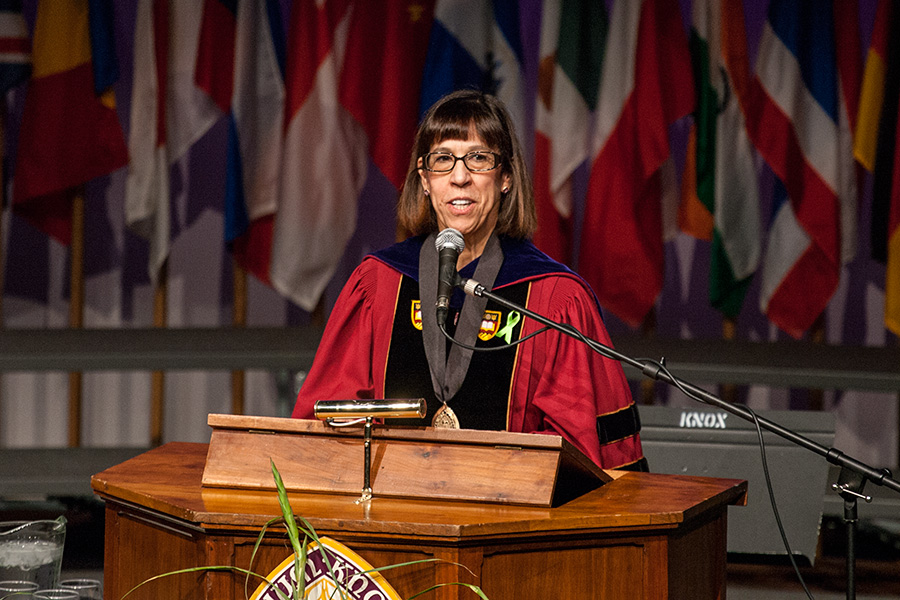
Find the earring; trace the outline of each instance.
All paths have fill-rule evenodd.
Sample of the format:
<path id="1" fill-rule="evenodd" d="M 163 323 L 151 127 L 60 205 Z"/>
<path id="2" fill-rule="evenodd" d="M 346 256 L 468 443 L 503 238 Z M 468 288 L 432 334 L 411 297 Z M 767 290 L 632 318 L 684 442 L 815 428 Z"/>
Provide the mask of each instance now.
<path id="1" fill-rule="evenodd" d="M 501 190 L 503 194 L 504 194 L 508 193 L 509 189 L 508 187 L 505 187 Z"/>
<path id="2" fill-rule="evenodd" d="M 424 189 L 424 195 L 429 197 L 430 193 L 428 189 Z"/>

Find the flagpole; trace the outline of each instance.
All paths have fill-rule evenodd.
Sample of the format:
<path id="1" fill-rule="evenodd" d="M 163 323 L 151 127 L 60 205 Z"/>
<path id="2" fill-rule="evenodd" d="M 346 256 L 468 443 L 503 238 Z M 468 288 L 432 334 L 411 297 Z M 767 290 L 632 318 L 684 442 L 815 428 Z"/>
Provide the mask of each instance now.
<path id="1" fill-rule="evenodd" d="M 5 286 L 4 238 L 3 237 L 3 223 L 4 211 L 2 199 L 5 195 L 5 187 L 0 192 L 3 195 L 0 198 L 0 329 L 4 328 L 3 309 L 3 301 Z M 7 113 L 7 105 L 5 93 L 0 100 L 0 185 L 3 185 L 4 177 L 3 160 L 5 156 L 5 121 Z M 4 422 L 3 417 L 2 380 L 2 373 L 0 373 L 0 422 Z M 2 438 L 2 429 L 0 429 L 0 444 L 4 441 Z"/>
<path id="2" fill-rule="evenodd" d="M 246 327 L 247 307 L 247 272 L 233 257 L 233 308 L 232 323 L 234 328 L 242 328 Z M 245 372 L 241 370 L 232 370 L 231 376 L 232 414 L 239 415 L 244 414 L 245 386 Z"/>
<path id="3" fill-rule="evenodd" d="M 732 341 L 736 338 L 737 326 L 736 318 L 727 317 L 723 317 L 722 330 L 722 338 L 727 341 Z M 723 400 L 730 403 L 735 403 L 737 399 L 737 385 L 729 383 L 725 383 L 720 385 L 720 392 Z"/>
<path id="4" fill-rule="evenodd" d="M 164 371 L 159 370 L 151 372 L 151 397 L 150 440 L 152 448 L 162 444 L 164 411 L 164 392 L 165 376 Z M 168 262 L 166 259 L 159 269 L 156 287 L 154 293 L 154 304 L 153 323 L 155 328 L 165 328 L 167 324 L 167 284 Z"/>
<path id="5" fill-rule="evenodd" d="M 310 324 L 317 327 L 324 327 L 327 320 L 325 305 L 325 296 L 323 292 L 316 305 L 310 313 Z"/>
<path id="6" fill-rule="evenodd" d="M 655 402 L 655 381 L 648 378 L 644 378 L 639 382 L 640 390 L 640 403 L 643 405 L 653 405 Z M 652 307 L 645 317 L 641 325 L 641 333 L 643 338 L 651 338 L 655 337 L 657 321 L 656 316 L 656 308 Z"/>
<path id="7" fill-rule="evenodd" d="M 70 286 L 69 325 L 70 329 L 79 329 L 83 328 L 84 298 L 84 273 L 83 269 L 84 253 L 84 186 L 79 186 L 75 192 L 72 203 L 72 236 L 70 246 L 70 259 L 71 263 Z M 73 447 L 81 446 L 82 389 L 82 373 L 74 371 L 69 373 L 68 386 L 69 403 L 68 446 Z"/>
<path id="8" fill-rule="evenodd" d="M 825 342 L 825 335 L 824 318 L 823 313 L 818 316 L 811 329 L 811 338 L 813 343 L 821 345 Z M 809 396 L 809 410 L 821 411 L 824 406 L 824 391 L 820 388 L 811 388 L 808 390 Z"/>

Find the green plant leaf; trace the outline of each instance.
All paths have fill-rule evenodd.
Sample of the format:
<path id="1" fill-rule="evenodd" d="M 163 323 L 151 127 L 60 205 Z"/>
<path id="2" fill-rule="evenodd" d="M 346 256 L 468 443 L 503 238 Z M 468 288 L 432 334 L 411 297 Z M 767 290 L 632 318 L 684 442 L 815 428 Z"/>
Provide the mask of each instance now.
<path id="1" fill-rule="evenodd" d="M 419 592 L 409 597 L 408 600 L 412 600 L 436 589 L 448 586 L 458 586 L 470 589 L 472 591 L 484 600 L 489 600 L 480 587 L 476 585 L 456 582 L 449 583 L 440 583 Z"/>
<path id="2" fill-rule="evenodd" d="M 423 563 L 436 562 L 440 562 L 460 567 L 464 569 L 475 577 L 475 573 L 465 565 L 452 561 L 448 561 L 438 558 L 432 558 L 430 559 L 423 559 L 400 563 L 374 568 L 364 571 L 365 573 L 374 572 L 379 572 L 401 567 L 414 565 Z"/>
<path id="3" fill-rule="evenodd" d="M 342 599 L 351 600 L 343 582 L 339 582 L 335 573 L 325 545 L 319 537 L 313 526 L 304 517 L 300 516 L 299 519 L 302 523 L 301 529 L 306 532 L 309 537 L 312 538 L 317 545 L 317 549 L 323 559 L 330 579 L 336 585 L 336 589 Z"/>
<path id="4" fill-rule="evenodd" d="M 212 566 L 193 567 L 169 572 L 154 576 L 143 581 L 124 594 L 121 600 L 123 600 L 139 588 L 151 582 L 176 575 L 190 573 L 213 571 L 213 572 L 220 571 L 239 573 L 258 578 L 264 581 L 271 586 L 272 582 L 267 577 L 249 570 L 238 567 L 223 565 L 216 565 Z M 281 600 L 289 600 L 291 599 L 277 588 L 273 588 Z"/>
<path id="5" fill-rule="evenodd" d="M 267 530 L 272 525 L 283 521 L 283 517 L 275 517 L 264 523 L 257 538 L 252 551 L 248 567 L 252 570 L 258 550 L 265 536 Z M 250 593 L 249 588 L 250 577 L 248 574 L 245 579 L 245 587 L 244 585 L 245 598 L 249 598 Z"/>
<path id="6" fill-rule="evenodd" d="M 305 570 L 307 559 L 307 550 L 306 539 L 311 538 L 316 542 L 321 553 L 331 580 L 335 583 L 341 598 L 348 599 L 345 588 L 336 578 L 329 557 L 314 528 L 304 517 L 298 517 L 303 526 L 298 525 L 298 519 L 295 515 L 289 501 L 283 480 L 273 460 L 270 457 L 270 461 L 279 502 L 290 542 L 294 551 L 294 559 L 295 579 L 297 583 L 295 590 L 295 600 L 301 600 L 305 595 Z M 304 540 L 300 540 L 300 532 L 303 532 Z"/>
<path id="7" fill-rule="evenodd" d="M 282 478 L 273 460 L 269 458 L 276 486 L 279 503 L 290 543 L 294 551 L 294 566 L 296 585 L 294 589 L 295 600 L 301 600 L 305 595 L 306 542 L 306 534 L 302 543 L 299 537 L 299 529 L 292 509 L 287 494 Z"/>

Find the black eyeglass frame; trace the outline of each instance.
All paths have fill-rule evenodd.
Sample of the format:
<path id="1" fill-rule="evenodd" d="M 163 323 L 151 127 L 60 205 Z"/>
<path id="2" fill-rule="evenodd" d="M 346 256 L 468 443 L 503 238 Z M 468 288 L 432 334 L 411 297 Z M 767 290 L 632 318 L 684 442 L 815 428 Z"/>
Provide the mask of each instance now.
<path id="1" fill-rule="evenodd" d="M 458 156 L 449 152 L 442 151 L 434 152 L 429 152 L 422 156 L 422 168 L 427 171 L 437 173 L 448 173 L 453 171 L 458 161 L 462 161 L 466 169 L 474 173 L 482 173 L 494 170 L 501 166 L 502 162 L 502 156 L 495 152 L 478 150 L 469 152 L 462 156 Z M 489 154 L 493 156 L 495 160 L 493 167 L 485 169 L 474 169 L 469 166 L 465 159 L 474 154 Z M 452 157 L 454 160 L 449 169 L 443 170 L 438 170 L 427 167 L 429 155 L 436 155 Z"/>

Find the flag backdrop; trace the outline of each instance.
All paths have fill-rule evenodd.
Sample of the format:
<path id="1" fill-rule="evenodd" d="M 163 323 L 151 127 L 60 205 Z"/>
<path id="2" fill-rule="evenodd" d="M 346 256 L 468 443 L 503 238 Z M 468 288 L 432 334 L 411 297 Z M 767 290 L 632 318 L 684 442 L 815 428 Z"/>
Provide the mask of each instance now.
<path id="1" fill-rule="evenodd" d="M 595 153 L 589 181 L 579 255 L 579 271 L 593 287 L 603 305 L 632 326 L 640 324 L 655 302 L 663 282 L 662 167 L 670 156 L 668 126 L 694 109 L 694 94 L 689 51 L 677 0 L 645 0 L 641 2 L 617 2 L 613 7 L 599 95 L 592 149 Z"/>
<path id="2" fill-rule="evenodd" d="M 900 139 L 900 120 L 897 115 L 900 108 L 900 19 L 900 6 L 889 0 L 881 0 L 878 5 L 874 27 L 866 62 L 855 145 L 855 154 L 862 165 L 874 174 L 871 226 L 872 257 L 886 265 L 885 290 L 885 326 L 894 333 L 900 336 L 900 153 L 896 150 Z"/>
<path id="3" fill-rule="evenodd" d="M 759 203 L 758 178 L 751 144 L 747 135 L 741 101 L 749 84 L 749 62 L 746 45 L 743 9 L 741 0 L 696 0 L 693 4 L 693 20 L 690 45 L 694 70 L 697 101 L 682 186 L 681 224 L 684 231 L 698 238 L 712 241 L 709 288 L 710 304 L 729 317 L 736 318 L 760 260 Z"/>
<path id="4" fill-rule="evenodd" d="M 183 158 L 192 144 L 206 133 L 221 113 L 209 96 L 195 85 L 195 69 L 203 4 L 196 2 L 168 2 L 164 0 L 140 0 L 137 6 L 136 25 L 134 35 L 134 67 L 128 147 L 131 157 L 126 181 L 125 216 L 127 226 L 150 241 L 149 274 L 155 281 L 169 253 L 170 241 L 170 166 Z"/>
<path id="5" fill-rule="evenodd" d="M 836 54 L 832 5 L 828 3 L 772 0 L 763 30 L 755 76 L 748 90 L 747 119 L 751 139 L 778 179 L 783 193 L 776 193 L 762 276 L 761 308 L 772 322 L 794 337 L 800 337 L 821 314 L 837 287 L 844 257 L 842 238 L 843 202 L 855 202 L 855 198 L 847 198 L 846 187 L 853 176 L 847 167 L 846 156 L 850 155 L 846 109 L 843 105 Z M 848 240 L 856 233 L 844 231 Z"/>
<path id="6" fill-rule="evenodd" d="M 33 40 L 33 69 L 26 96 L 17 157 L 13 201 L 16 212 L 62 243 L 68 244 L 71 237 L 71 201 L 73 188 L 127 165 L 128 155 L 123 134 L 115 110 L 115 98 L 108 79 L 103 81 L 108 87 L 95 91 L 94 62 L 115 73 L 112 35 L 92 34 L 95 28 L 101 32 L 109 25 L 107 11 L 112 7 L 108 1 L 95 0 L 90 3 L 74 0 L 57 0 L 38 4 Z"/>
<path id="7" fill-rule="evenodd" d="M 154 280 L 168 253 L 169 219 L 169 164 L 166 146 L 166 115 L 168 78 L 169 20 L 169 5 L 167 0 L 140 0 L 137 9 L 134 43 L 134 69 L 141 76 L 133 78 L 130 127 L 128 143 L 130 159 L 125 196 L 125 212 L 126 224 L 150 241 L 150 256 L 148 270 Z"/>
<path id="8" fill-rule="evenodd" d="M 859 32 L 859 8 L 857 0 L 833 0 L 837 72 L 838 76 L 839 104 L 838 135 L 839 160 L 838 164 L 841 241 L 841 262 L 844 267 L 855 259 L 858 243 L 857 227 L 860 202 L 859 193 L 864 172 L 854 160 L 853 149 L 862 77 L 862 48 Z"/>
<path id="9" fill-rule="evenodd" d="M 261 2 L 208 0 L 205 5 L 197 58 L 196 78 L 198 87 L 206 91 L 221 110 L 227 113 L 228 141 L 226 150 L 225 221 L 225 240 L 238 264 L 264 282 L 269 283 L 272 223 L 277 204 L 282 145 L 284 93 L 283 77 L 285 48 L 276 0 Z"/>
<path id="10" fill-rule="evenodd" d="M 538 225 L 534 240 L 537 246 L 559 262 L 570 263 L 572 258 L 573 231 L 573 173 L 590 156 L 590 127 L 596 102 L 609 20 L 604 4 L 590 0 L 545 0 L 541 25 L 540 60 L 535 125 L 534 183 Z"/>
<path id="11" fill-rule="evenodd" d="M 169 243 L 169 169 L 222 113 L 228 115 L 227 185 L 225 205 L 225 237 L 240 263 L 303 307 L 314 306 L 355 229 L 356 201 L 364 184 L 368 158 L 397 189 L 405 176 L 415 114 L 452 89 L 475 86 L 496 93 L 507 104 L 522 134 L 528 134 L 519 3 L 506 0 L 439 0 L 408 5 L 392 0 L 377 3 L 348 0 L 292 3 L 292 70 L 288 73 L 279 33 L 279 0 L 254 3 L 226 0 L 183 3 L 138 0 L 134 72 L 155 75 L 134 77 L 129 147 L 132 156 L 126 188 L 126 221 L 152 240 L 150 273 L 155 274 L 167 255 Z M 854 121 L 859 78 L 857 1 L 836 1 L 832 4 L 773 0 L 762 38 L 756 79 L 744 82 L 747 57 L 740 0 L 696 0 L 691 3 L 698 106 L 684 178 L 683 227 L 694 235 L 713 239 L 710 302 L 729 316 L 736 315 L 760 257 L 755 179 L 744 136 L 740 98 L 747 92 L 753 140 L 782 182 L 787 202 L 777 205 L 770 230 L 761 304 L 772 322 L 798 337 L 824 308 L 855 248 L 855 191 L 843 152 Z M 685 114 L 693 98 L 677 0 L 613 3 L 618 25 L 608 41 L 604 3 L 547 0 L 543 7 L 534 156 L 539 225 L 536 242 L 558 259 L 572 262 L 572 237 L 581 237 L 579 269 L 596 289 L 605 306 L 635 326 L 654 303 L 663 282 L 662 170 L 671 164 L 666 127 Z M 66 141 L 41 142 L 40 131 L 64 130 L 80 143 L 94 136 L 91 152 L 66 152 L 81 163 L 75 185 L 122 165 L 126 155 L 116 146 L 117 123 L 109 87 L 118 75 L 112 49 L 112 3 L 106 0 L 39 2 L 35 57 L 55 55 L 59 67 L 36 67 L 28 92 L 15 193 L 16 209 L 60 239 L 68 239 L 68 184 L 52 183 L 75 169 L 59 159 L 46 168 L 35 162 Z M 59 124 L 33 97 L 62 74 L 83 73 L 87 64 L 97 97 L 81 103 L 71 94 L 43 94 L 89 115 Z M 588 158 L 591 164 L 583 230 L 573 232 L 572 172 Z M 874 242 L 887 259 L 891 200 L 876 187 Z M 0 25 L 11 11 L 10 47 L 23 49 L 20 2 L 0 2 Z M 74 26 L 84 26 L 62 53 L 46 34 L 48 27 Z M 886 63 L 887 41 L 878 16 L 870 52 Z M 860 142 L 875 148 L 868 111 L 860 109 Z M 601 76 L 604 53 L 617 65 Z M 832 201 L 822 201 L 821 190 L 830 190 Z"/>
<path id="12" fill-rule="evenodd" d="M 366 2 L 334 3 L 319 9 L 317 30 L 292 20 L 292 53 L 299 48 L 325 53 L 320 64 L 293 64 L 290 74 L 289 127 L 287 144 L 293 144 L 285 155 L 280 207 L 271 270 L 277 289 L 288 290 L 307 307 L 315 306 L 323 289 L 332 276 L 355 224 L 357 198 L 365 180 L 368 157 L 398 191 L 406 178 L 411 147 L 417 123 L 417 110 L 433 13 L 433 2 L 421 2 L 413 5 L 397 0 L 378 3 Z M 311 138 L 330 148 L 319 158 L 320 150 L 309 146 Z M 317 258 L 315 263 L 297 264 L 303 253 Z M 312 82 L 316 82 L 307 97 L 300 97 Z M 330 175 L 342 178 L 341 182 L 326 181 Z M 308 227 L 310 221 L 324 227 L 318 230 Z M 392 211 L 395 197 L 384 208 Z M 328 155 L 331 164 L 320 163 Z"/>
<path id="13" fill-rule="evenodd" d="M 394 187 L 400 190 L 406 177 L 413 140 L 418 122 L 417 113 L 427 50 L 433 19 L 434 1 L 421 1 L 412 6 L 405 0 L 386 0 L 380 3 L 357 1 L 354 6 L 339 87 L 339 97 L 341 104 L 363 128 L 372 160 Z"/>
<path id="14" fill-rule="evenodd" d="M 859 104 L 856 133 L 854 141 L 854 155 L 863 167 L 870 172 L 874 171 L 879 127 L 882 114 L 882 107 L 886 77 L 888 50 L 888 42 L 891 37 L 889 28 L 892 12 L 893 0 L 879 0 L 865 64 L 864 77 Z"/>
<path id="15" fill-rule="evenodd" d="M 288 35 L 288 49 L 285 78 L 285 135 L 280 176 L 279 208 L 273 225 L 270 277 L 274 288 L 305 310 L 313 310 L 335 271 L 347 242 L 356 229 L 357 199 L 365 181 L 367 166 L 367 147 L 364 133 L 338 101 L 338 85 L 353 7 L 349 0 L 297 0 L 292 4 Z"/>
<path id="16" fill-rule="evenodd" d="M 455 90 L 464 88 L 479 89 L 497 96 L 506 105 L 518 133 L 525 131 L 525 107 L 522 68 L 522 49 L 519 28 L 518 0 L 437 0 L 423 78 L 420 108 L 420 115 L 444 95 Z"/>
<path id="17" fill-rule="evenodd" d="M 0 91 L 5 92 L 26 80 L 31 72 L 31 44 L 28 31 L 22 11 L 22 0 L 0 0 Z"/>
<path id="18" fill-rule="evenodd" d="M 223 113 L 228 111 L 232 100 L 236 46 L 237 13 L 240 0 L 204 0 L 196 54 L 195 80 L 198 87 L 208 94 Z"/>

